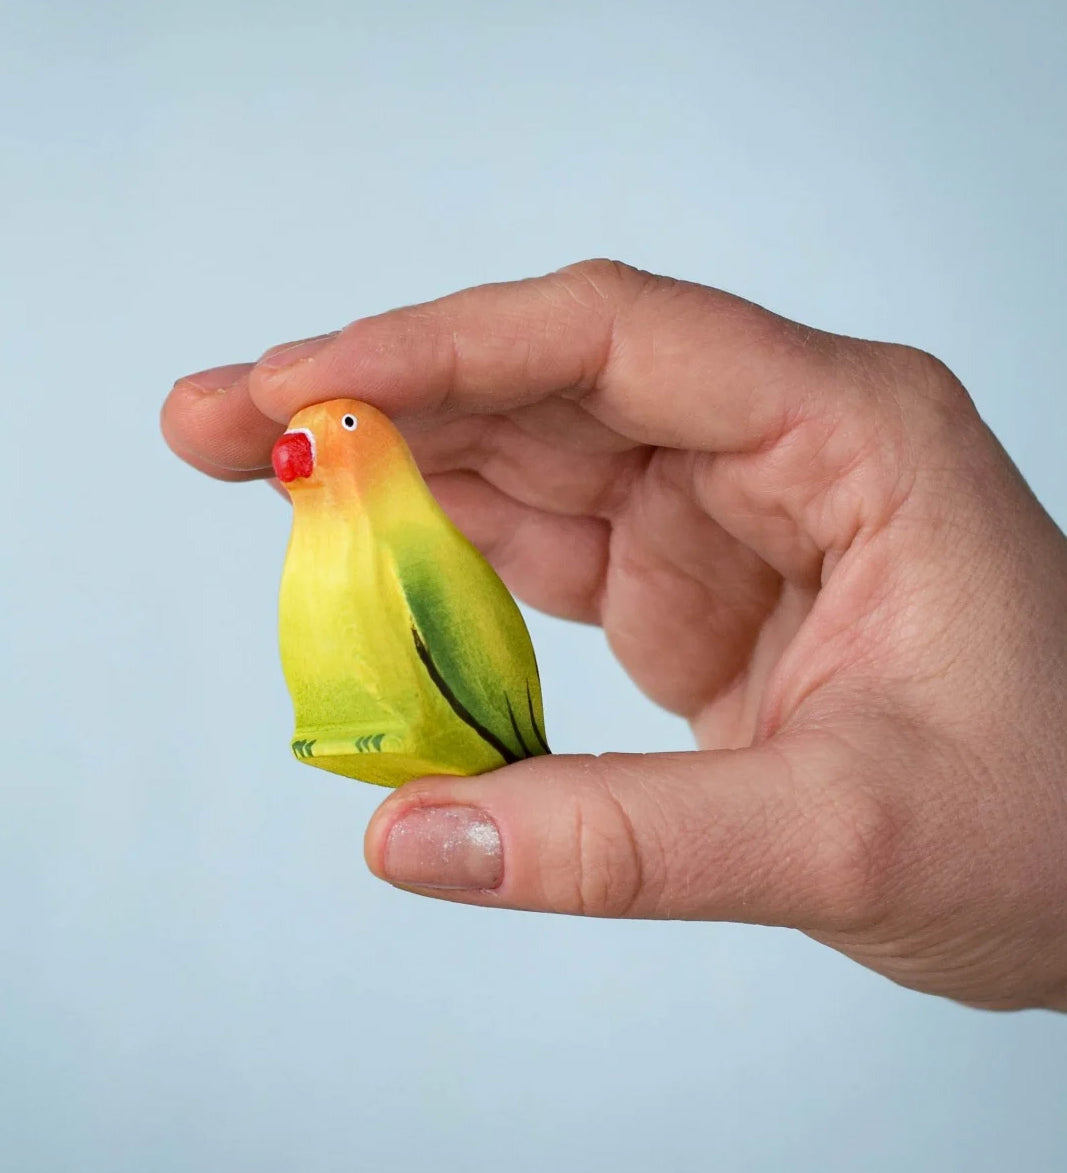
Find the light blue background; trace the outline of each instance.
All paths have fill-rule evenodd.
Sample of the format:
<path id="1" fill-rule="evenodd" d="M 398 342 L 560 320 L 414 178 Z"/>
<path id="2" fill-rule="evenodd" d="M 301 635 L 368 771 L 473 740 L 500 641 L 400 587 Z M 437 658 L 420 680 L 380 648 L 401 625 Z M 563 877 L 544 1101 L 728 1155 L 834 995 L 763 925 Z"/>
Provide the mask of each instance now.
<path id="1" fill-rule="evenodd" d="M 596 253 L 723 286 L 820 327 L 926 346 L 955 367 L 1057 521 L 1067 522 L 1064 464 L 1067 274 L 1067 8 L 1046 2 L 582 3 L 28 3 L 0 7 L 0 279 L 2 298 L 4 754 L 0 812 L 0 1166 L 21 1173 L 404 1170 L 1061 1170 L 1067 1167 L 1067 1020 L 1048 1014 L 989 1016 L 902 991 L 791 932 L 717 925 L 596 923 L 444 906 L 392 891 L 365 872 L 359 841 L 380 792 L 301 769 L 287 753 L 290 714 L 274 651 L 275 591 L 288 525 L 286 507 L 262 486 L 209 483 L 168 455 L 156 433 L 157 406 L 176 375 L 466 284 L 535 273 Z M 687 730 L 636 695 L 592 631 L 534 618 L 555 747 L 565 751 L 686 747 Z"/>

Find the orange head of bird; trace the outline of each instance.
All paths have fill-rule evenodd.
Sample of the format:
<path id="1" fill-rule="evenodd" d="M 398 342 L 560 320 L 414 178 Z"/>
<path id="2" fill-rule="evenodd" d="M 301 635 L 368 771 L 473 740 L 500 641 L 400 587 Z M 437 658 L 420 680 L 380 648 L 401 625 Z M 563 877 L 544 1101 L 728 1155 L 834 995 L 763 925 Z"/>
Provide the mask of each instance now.
<path id="1" fill-rule="evenodd" d="M 276 441 L 272 453 L 272 464 L 276 475 L 291 493 L 310 488 L 347 485 L 352 488 L 365 488 L 387 472 L 389 464 L 406 449 L 402 438 L 385 415 L 368 404 L 349 399 L 338 399 L 304 408 L 293 417 L 286 432 Z"/>

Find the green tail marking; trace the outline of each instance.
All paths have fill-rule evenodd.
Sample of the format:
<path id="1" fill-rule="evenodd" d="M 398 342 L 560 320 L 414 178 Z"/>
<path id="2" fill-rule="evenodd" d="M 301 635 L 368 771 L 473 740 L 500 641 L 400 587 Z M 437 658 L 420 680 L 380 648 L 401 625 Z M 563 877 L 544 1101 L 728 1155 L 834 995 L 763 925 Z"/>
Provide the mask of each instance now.
<path id="1" fill-rule="evenodd" d="M 291 747 L 294 755 L 301 759 L 306 759 L 313 756 L 312 748 L 315 743 L 315 739 L 297 740 L 292 742 Z"/>
<path id="2" fill-rule="evenodd" d="M 354 743 L 355 747 L 358 752 L 380 752 L 382 743 L 385 737 L 385 733 L 376 733 L 378 734 L 365 735 L 355 739 Z"/>

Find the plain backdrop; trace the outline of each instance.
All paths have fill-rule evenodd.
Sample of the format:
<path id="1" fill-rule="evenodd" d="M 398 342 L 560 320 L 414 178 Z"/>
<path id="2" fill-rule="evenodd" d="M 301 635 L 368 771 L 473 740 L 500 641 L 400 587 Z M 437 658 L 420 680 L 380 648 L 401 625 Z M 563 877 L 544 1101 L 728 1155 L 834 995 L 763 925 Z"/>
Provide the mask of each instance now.
<path id="1" fill-rule="evenodd" d="M 0 326 L 3 747 L 0 787 L 0 1166 L 18 1173 L 652 1170 L 1046 1171 L 1067 1169 L 1067 1019 L 1042 1012 L 995 1017 L 903 991 L 789 931 L 721 925 L 592 922 L 440 905 L 392 890 L 365 872 L 360 836 L 381 791 L 300 767 L 288 752 L 291 715 L 275 652 L 276 588 L 289 525 L 286 505 L 260 484 L 222 486 L 180 465 L 158 438 L 157 408 L 175 377 L 399 304 L 600 254 L 730 289 L 820 328 L 921 345 L 951 364 L 1059 524 L 1066 522 L 1067 7 L 1038 0 L 583 3 L 181 2 L 166 4 L 0 4 Z M 687 748 L 688 729 L 643 699 L 614 664 L 597 631 L 530 616 L 544 675 L 549 735 L 562 752 Z"/>

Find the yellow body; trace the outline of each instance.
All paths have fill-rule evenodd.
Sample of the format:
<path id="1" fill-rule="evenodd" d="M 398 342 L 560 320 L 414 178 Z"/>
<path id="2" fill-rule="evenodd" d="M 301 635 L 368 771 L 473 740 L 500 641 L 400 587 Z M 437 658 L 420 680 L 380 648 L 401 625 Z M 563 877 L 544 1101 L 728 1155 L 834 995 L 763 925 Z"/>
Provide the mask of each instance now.
<path id="1" fill-rule="evenodd" d="M 536 662 L 525 624 L 510 594 L 484 558 L 449 521 L 428 490 L 402 437 L 379 411 L 356 401 L 342 400 L 307 408 L 292 419 L 289 431 L 308 435 L 315 449 L 312 474 L 287 481 L 295 512 L 280 594 L 281 661 L 295 709 L 294 753 L 301 761 L 347 776 L 390 787 L 429 774 L 478 774 L 530 755 L 547 752 Z"/>

